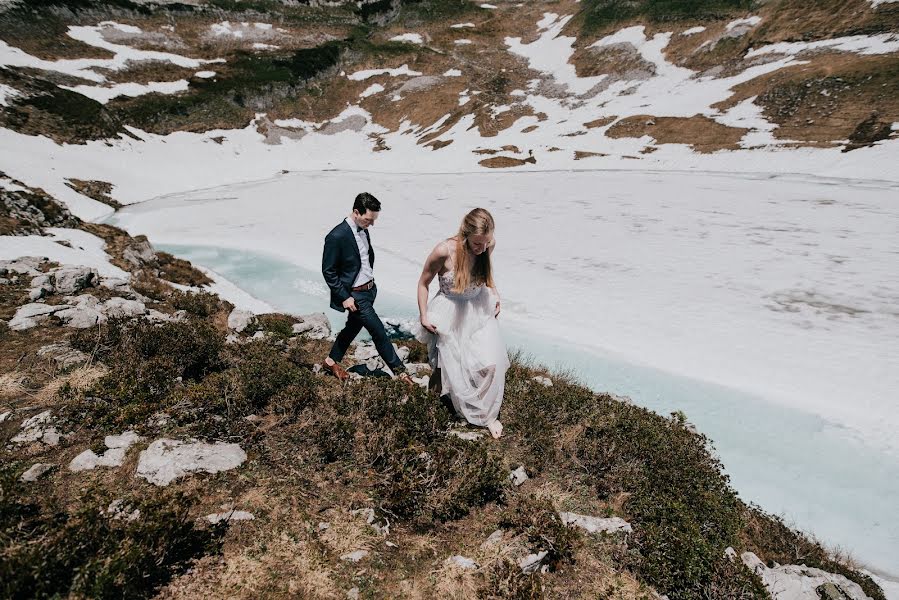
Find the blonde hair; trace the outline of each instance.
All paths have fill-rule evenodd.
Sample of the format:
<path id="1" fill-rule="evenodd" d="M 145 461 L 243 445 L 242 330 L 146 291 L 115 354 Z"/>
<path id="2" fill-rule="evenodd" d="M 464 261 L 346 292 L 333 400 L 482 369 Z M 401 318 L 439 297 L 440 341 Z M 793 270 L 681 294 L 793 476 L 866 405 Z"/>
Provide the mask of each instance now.
<path id="1" fill-rule="evenodd" d="M 490 287 L 494 287 L 494 283 L 489 248 L 479 255 L 476 255 L 472 266 L 470 256 L 465 247 L 470 236 L 492 234 L 496 227 L 492 216 L 486 209 L 477 208 L 469 212 L 463 219 L 458 232 L 454 262 L 454 291 L 460 293 L 464 291 L 472 284 L 484 284 Z"/>

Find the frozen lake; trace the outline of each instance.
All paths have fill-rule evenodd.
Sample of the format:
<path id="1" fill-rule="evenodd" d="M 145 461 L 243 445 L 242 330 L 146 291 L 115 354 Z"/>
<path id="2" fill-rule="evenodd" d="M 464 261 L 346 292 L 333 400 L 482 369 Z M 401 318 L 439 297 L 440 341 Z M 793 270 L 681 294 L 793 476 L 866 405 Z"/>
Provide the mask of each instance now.
<path id="1" fill-rule="evenodd" d="M 507 340 L 545 363 L 572 371 L 594 388 L 625 395 L 663 414 L 680 409 L 712 439 L 742 497 L 787 517 L 874 568 L 899 574 L 899 439 L 899 411 L 894 400 L 899 384 L 899 188 L 890 183 L 699 173 L 620 172 L 486 173 L 428 175 L 327 172 L 289 174 L 273 179 L 158 198 L 120 211 L 114 222 L 219 273 L 277 309 L 301 312 L 326 310 L 325 289 L 318 272 L 323 235 L 348 213 L 353 195 L 366 189 L 382 199 L 384 210 L 371 236 L 378 252 L 379 310 L 383 316 L 414 316 L 414 288 L 422 259 L 438 240 L 453 233 L 463 212 L 476 205 L 490 209 L 498 222 L 496 264 Z"/>

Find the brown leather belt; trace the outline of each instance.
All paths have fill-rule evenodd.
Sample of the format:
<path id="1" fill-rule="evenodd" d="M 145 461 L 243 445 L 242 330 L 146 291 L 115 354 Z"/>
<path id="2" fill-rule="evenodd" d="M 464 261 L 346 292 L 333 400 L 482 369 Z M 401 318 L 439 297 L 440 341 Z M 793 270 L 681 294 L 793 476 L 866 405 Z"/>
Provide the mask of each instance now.
<path id="1" fill-rule="evenodd" d="M 352 290 L 354 292 L 368 291 L 374 287 L 374 280 L 370 281 L 357 287 L 353 287 Z"/>

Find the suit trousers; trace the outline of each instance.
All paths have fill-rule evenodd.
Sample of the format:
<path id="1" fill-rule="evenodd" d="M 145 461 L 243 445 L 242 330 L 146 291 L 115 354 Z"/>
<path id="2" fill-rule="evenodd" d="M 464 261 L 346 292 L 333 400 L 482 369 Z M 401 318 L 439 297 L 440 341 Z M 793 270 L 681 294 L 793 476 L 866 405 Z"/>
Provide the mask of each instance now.
<path id="1" fill-rule="evenodd" d="M 389 339 L 383 324 L 376 312 L 373 305 L 377 294 L 377 287 L 373 286 L 370 290 L 358 292 L 351 292 L 358 310 L 354 312 L 349 312 L 346 324 L 338 334 L 330 352 L 329 357 L 336 362 L 341 362 L 350 345 L 363 327 L 367 330 L 371 337 L 380 356 L 395 374 L 405 371 L 405 366 L 397 354 Z"/>

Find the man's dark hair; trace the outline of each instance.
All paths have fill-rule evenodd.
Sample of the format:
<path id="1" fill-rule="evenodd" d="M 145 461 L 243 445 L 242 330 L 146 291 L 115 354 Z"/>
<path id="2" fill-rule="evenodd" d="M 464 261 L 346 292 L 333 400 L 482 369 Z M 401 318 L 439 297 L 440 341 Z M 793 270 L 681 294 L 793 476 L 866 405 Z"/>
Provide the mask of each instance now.
<path id="1" fill-rule="evenodd" d="M 381 204 L 378 199 L 369 193 L 364 192 L 357 195 L 354 201 L 353 209 L 361 215 L 365 214 L 369 210 L 376 212 L 380 212 L 381 208 Z"/>

